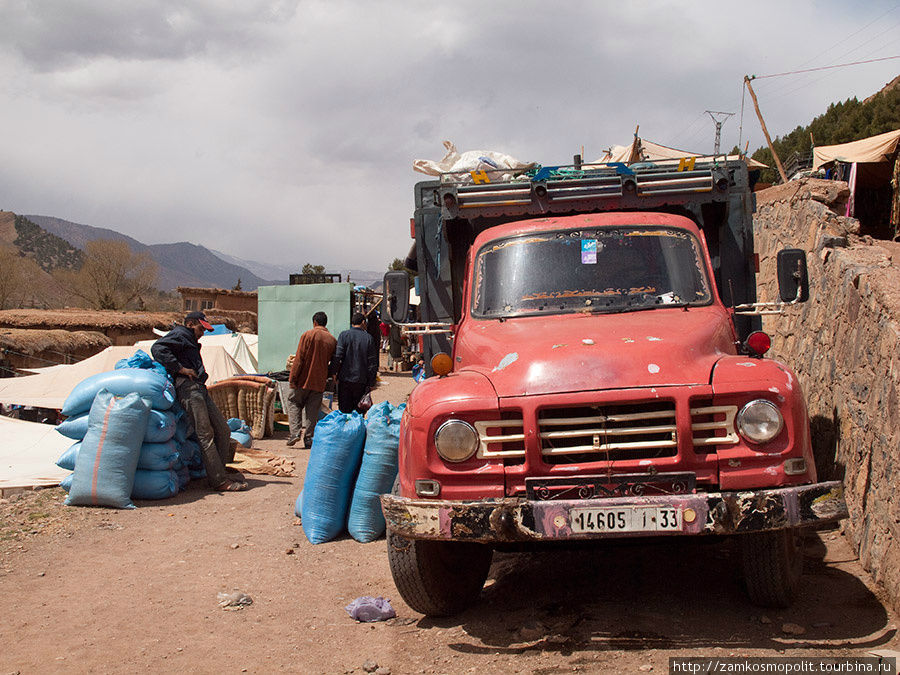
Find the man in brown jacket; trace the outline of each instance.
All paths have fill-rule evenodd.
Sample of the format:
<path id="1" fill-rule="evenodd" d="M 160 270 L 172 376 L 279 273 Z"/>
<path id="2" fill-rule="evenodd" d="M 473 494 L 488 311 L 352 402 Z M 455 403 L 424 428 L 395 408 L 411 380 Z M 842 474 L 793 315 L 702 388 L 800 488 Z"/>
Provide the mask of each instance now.
<path id="1" fill-rule="evenodd" d="M 304 447 L 311 447 L 315 427 L 317 422 L 328 375 L 329 362 L 335 350 L 336 340 L 326 328 L 327 318 L 325 312 L 317 312 L 313 317 L 313 328 L 302 334 L 294 357 L 289 376 L 290 391 L 287 402 L 290 436 L 287 445 L 292 446 L 299 441 L 304 443 Z M 305 434 L 302 428 L 302 417 L 305 413 L 306 420 Z"/>

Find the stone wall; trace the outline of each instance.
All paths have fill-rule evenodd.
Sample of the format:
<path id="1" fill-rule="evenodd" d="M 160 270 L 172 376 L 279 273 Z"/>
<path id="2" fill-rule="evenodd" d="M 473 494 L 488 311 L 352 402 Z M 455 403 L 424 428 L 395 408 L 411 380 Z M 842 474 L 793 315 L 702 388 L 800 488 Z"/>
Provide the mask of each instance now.
<path id="1" fill-rule="evenodd" d="M 835 214 L 842 213 L 848 192 L 845 184 L 818 180 L 795 181 L 758 193 L 754 226 L 756 249 L 760 259 L 759 300 L 778 300 L 774 257 L 781 248 L 801 248 L 807 251 L 811 299 L 803 305 L 788 308 L 782 316 L 765 317 L 764 328 L 773 338 L 772 355 L 796 371 L 807 396 L 819 479 L 843 479 L 851 518 L 842 527 L 858 552 L 862 564 L 885 589 L 896 607 L 900 607 L 900 498 L 894 493 L 894 468 L 900 473 L 900 250 L 900 245 L 858 237 L 858 221 Z"/>

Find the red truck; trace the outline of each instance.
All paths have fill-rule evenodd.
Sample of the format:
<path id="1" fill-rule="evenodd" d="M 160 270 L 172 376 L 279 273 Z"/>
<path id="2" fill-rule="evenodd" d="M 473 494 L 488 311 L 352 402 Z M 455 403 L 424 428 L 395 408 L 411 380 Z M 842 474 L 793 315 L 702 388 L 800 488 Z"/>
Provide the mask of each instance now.
<path id="1" fill-rule="evenodd" d="M 719 157 L 655 164 L 553 167 L 510 178 L 452 176 L 416 185 L 416 213 L 413 221 L 421 316 L 409 323 L 407 273 L 389 273 L 385 279 L 385 313 L 409 332 L 425 335 L 430 377 L 412 391 L 401 425 L 398 481 L 392 494 L 382 496 L 391 571 L 399 592 L 412 608 L 427 615 L 453 615 L 476 601 L 486 579 L 494 547 L 619 537 L 736 535 L 750 600 L 768 606 L 786 606 L 795 594 L 803 562 L 796 537 L 800 528 L 843 519 L 847 513 L 840 482 L 817 482 L 805 401 L 798 380 L 786 365 L 764 357 L 770 340 L 757 330 L 760 316 L 809 297 L 804 252 L 790 249 L 779 253 L 780 303 L 756 304 L 751 192 L 746 164 Z"/>

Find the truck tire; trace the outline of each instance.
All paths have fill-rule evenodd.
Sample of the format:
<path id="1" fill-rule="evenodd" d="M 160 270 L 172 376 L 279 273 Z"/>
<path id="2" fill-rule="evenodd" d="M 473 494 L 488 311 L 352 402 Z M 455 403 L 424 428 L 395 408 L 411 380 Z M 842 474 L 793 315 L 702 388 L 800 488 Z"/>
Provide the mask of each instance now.
<path id="1" fill-rule="evenodd" d="M 408 539 L 392 533 L 389 527 L 386 535 L 389 565 L 395 585 L 406 603 L 414 610 L 428 616 L 448 616 L 461 612 L 477 600 L 488 574 L 492 557 L 492 549 L 486 545 L 467 542 L 452 542 Z M 392 494 L 399 494 L 399 476 L 393 487 Z"/>
<path id="2" fill-rule="evenodd" d="M 802 552 L 800 548 L 798 532 L 793 529 L 785 529 L 744 534 L 739 536 L 740 552 L 744 581 L 749 598 L 755 604 L 767 607 L 788 607 L 795 598 L 802 572 Z"/>
<path id="3" fill-rule="evenodd" d="M 393 534 L 389 531 L 387 535 L 388 559 L 395 585 L 406 603 L 414 610 L 428 616 L 447 616 L 459 613 L 473 604 L 481 592 L 491 564 L 492 549 L 487 545 L 465 542 L 452 542 L 408 539 Z"/>

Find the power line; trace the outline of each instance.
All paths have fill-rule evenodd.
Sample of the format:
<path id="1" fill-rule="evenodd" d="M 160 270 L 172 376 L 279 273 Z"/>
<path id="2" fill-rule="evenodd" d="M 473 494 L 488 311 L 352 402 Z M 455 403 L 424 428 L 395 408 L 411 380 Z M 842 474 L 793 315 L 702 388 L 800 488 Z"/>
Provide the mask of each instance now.
<path id="1" fill-rule="evenodd" d="M 840 68 L 889 60 L 900 59 L 900 55 L 896 56 L 885 57 L 842 64 L 832 65 L 786 72 L 757 76 L 750 76 L 750 79 L 763 79 L 819 71 Z"/>

